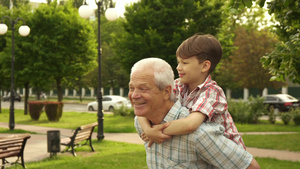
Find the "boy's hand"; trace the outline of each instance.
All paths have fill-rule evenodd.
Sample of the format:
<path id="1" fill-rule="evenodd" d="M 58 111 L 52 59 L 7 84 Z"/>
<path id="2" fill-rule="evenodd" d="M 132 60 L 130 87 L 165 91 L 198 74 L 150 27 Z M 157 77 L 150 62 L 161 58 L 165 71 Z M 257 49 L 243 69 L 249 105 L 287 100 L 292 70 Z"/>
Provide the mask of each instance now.
<path id="1" fill-rule="evenodd" d="M 163 142 L 168 139 L 171 139 L 171 136 L 169 135 L 164 134 L 163 131 L 166 128 L 171 124 L 169 123 L 165 123 L 163 124 L 155 125 L 150 129 L 146 132 L 141 135 L 142 136 L 141 138 L 145 141 L 149 141 L 148 147 L 152 147 L 150 146 L 154 143 L 153 142 L 159 143 L 159 144 Z"/>

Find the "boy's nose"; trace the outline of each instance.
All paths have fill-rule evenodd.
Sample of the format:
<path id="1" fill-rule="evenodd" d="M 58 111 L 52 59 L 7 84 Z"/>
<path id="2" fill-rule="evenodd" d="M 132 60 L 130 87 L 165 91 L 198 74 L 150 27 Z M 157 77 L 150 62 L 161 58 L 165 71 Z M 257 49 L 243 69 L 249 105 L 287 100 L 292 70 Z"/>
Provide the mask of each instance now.
<path id="1" fill-rule="evenodd" d="M 178 64 L 176 68 L 177 72 L 179 70 L 181 70 L 181 68 L 179 64 Z"/>

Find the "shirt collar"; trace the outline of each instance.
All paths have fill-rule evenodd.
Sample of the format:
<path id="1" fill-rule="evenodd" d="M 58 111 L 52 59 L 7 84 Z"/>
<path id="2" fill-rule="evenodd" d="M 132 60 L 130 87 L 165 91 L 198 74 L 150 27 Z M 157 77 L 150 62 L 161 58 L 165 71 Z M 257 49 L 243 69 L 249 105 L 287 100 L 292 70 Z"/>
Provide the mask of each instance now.
<path id="1" fill-rule="evenodd" d="M 167 115 L 165 117 L 162 123 L 168 122 L 178 119 L 178 117 L 180 114 L 182 106 L 181 105 L 180 101 L 176 101 L 176 102 L 169 111 Z"/>

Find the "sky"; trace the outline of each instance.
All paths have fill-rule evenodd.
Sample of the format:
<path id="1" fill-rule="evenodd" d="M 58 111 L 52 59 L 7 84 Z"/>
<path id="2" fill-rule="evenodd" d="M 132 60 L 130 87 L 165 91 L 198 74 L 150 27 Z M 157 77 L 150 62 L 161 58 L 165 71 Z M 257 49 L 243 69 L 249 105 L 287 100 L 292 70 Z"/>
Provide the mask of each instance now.
<path id="1" fill-rule="evenodd" d="M 135 2 L 137 2 L 140 0 L 113 0 L 113 2 L 116 2 L 116 7 L 115 7 L 117 10 L 119 16 L 123 16 L 123 14 L 125 11 L 125 6 Z M 96 3 L 95 5 L 95 0 L 86 0 L 89 5 L 93 8 L 96 9 L 97 7 Z M 33 2 L 37 2 L 46 3 L 46 0 L 29 0 Z"/>

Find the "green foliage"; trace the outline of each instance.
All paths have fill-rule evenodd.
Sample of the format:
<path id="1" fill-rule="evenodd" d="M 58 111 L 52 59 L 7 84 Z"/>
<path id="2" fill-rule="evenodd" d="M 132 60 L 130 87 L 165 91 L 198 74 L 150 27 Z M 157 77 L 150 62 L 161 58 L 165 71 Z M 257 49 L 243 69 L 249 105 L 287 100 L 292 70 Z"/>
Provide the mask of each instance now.
<path id="1" fill-rule="evenodd" d="M 25 84 L 44 90 L 49 89 L 54 82 L 56 83 L 59 99 L 62 99 L 62 86 L 63 84 L 83 76 L 87 72 L 91 70 L 95 67 L 95 58 L 97 52 L 95 35 L 92 26 L 89 21 L 81 18 L 80 17 L 77 9 L 72 7 L 71 2 L 68 2 L 64 5 L 59 5 L 55 2 L 48 4 L 40 4 L 37 9 L 32 10 L 26 5 L 9 12 L 12 18 L 22 17 L 31 30 L 30 35 L 26 37 L 22 37 L 17 33 L 15 33 L 15 75 L 16 86 L 25 86 Z M 11 50 L 11 32 L 10 29 L 6 35 L 6 46 L 0 54 L 0 59 L 1 71 L 5 74 L 9 75 L 10 70 Z M 22 24 L 20 20 L 16 25 L 16 29 Z M 0 44 L 0 49 L 2 48 L 2 44 Z"/>
<path id="2" fill-rule="evenodd" d="M 35 121 L 39 120 L 39 118 L 42 112 L 44 107 L 44 103 L 43 102 L 31 101 L 29 102 L 28 103 L 29 113 L 31 118 L 34 120 L 37 120 Z"/>
<path id="3" fill-rule="evenodd" d="M 198 0 L 194 1 L 188 0 L 179 0 L 177 1 L 169 0 L 160 1 L 156 0 L 152 1 L 142 0 L 126 8 L 124 27 L 125 32 L 121 34 L 116 34 L 113 43 L 113 47 L 117 54 L 118 60 L 128 73 L 134 63 L 141 59 L 149 57 L 157 57 L 166 60 L 173 68 L 174 71 L 177 64 L 175 56 L 176 49 L 181 43 L 185 39 L 196 33 L 200 33 L 216 35 L 218 33 L 218 29 L 222 22 L 223 8 L 222 10 L 223 2 L 221 1 L 206 1 Z"/>
<path id="4" fill-rule="evenodd" d="M 58 120 L 62 117 L 63 107 L 63 103 L 61 102 L 44 102 L 45 107 L 45 111 L 48 119 L 50 121 L 60 121 Z"/>
<path id="5" fill-rule="evenodd" d="M 288 125 L 292 118 L 292 115 L 289 113 L 281 113 L 281 118 L 285 125 Z"/>
<path id="6" fill-rule="evenodd" d="M 295 83 L 300 83 L 300 57 L 298 56 L 300 43 L 299 32 L 300 27 L 299 20 L 299 15 L 300 11 L 299 4 L 300 4 L 299 0 L 292 0 L 294 1 L 286 0 L 272 0 L 267 2 L 268 6 L 269 14 L 274 14 L 276 22 L 274 27 L 276 33 L 279 37 L 282 42 L 279 43 L 275 51 L 267 55 L 260 60 L 267 69 L 273 74 L 272 80 L 285 81 L 287 77 L 291 81 Z M 248 8 L 252 6 L 253 2 L 258 2 L 261 8 L 265 5 L 265 0 L 231 0 L 229 6 L 234 9 L 248 7 Z"/>
<path id="7" fill-rule="evenodd" d="M 272 107 L 274 106 L 270 107 L 268 117 L 269 115 L 269 119 L 268 119 L 271 124 L 275 124 L 276 120 L 276 116 L 274 107 Z"/>
<path id="8" fill-rule="evenodd" d="M 264 67 L 268 68 L 270 72 L 273 76 L 272 76 L 271 80 L 285 81 L 287 77 L 290 81 L 291 81 L 295 83 L 300 83 L 300 59 L 299 55 L 300 51 L 300 33 L 298 33 L 294 35 L 291 35 L 288 41 L 278 43 L 278 44 L 275 50 L 271 53 L 261 58 L 261 62 L 262 62 Z"/>
<path id="9" fill-rule="evenodd" d="M 243 124 L 248 122 L 247 115 L 248 117 L 247 113 L 248 109 L 248 105 L 247 103 L 242 101 L 243 100 L 235 101 L 232 100 L 228 101 L 228 106 L 229 112 L 231 115 L 235 123 L 241 123 Z"/>
<path id="10" fill-rule="evenodd" d="M 133 108 L 129 108 L 126 106 L 122 105 L 121 107 L 114 110 L 113 113 L 115 116 L 119 116 L 118 115 L 122 116 L 135 117 L 134 110 Z"/>
<path id="11" fill-rule="evenodd" d="M 247 123 L 254 124 L 258 122 L 258 118 L 261 117 L 266 110 L 266 108 L 263 104 L 263 98 L 257 97 L 255 98 L 251 96 L 249 99 L 249 101 L 245 102 L 241 100 L 237 101 L 229 101 L 228 104 L 229 113 L 230 113 L 235 123 Z"/>
<path id="12" fill-rule="evenodd" d="M 288 112 L 291 113 L 293 116 L 293 120 L 295 124 L 296 125 L 300 125 L 300 108 L 295 108 L 297 109 L 292 109 Z"/>

